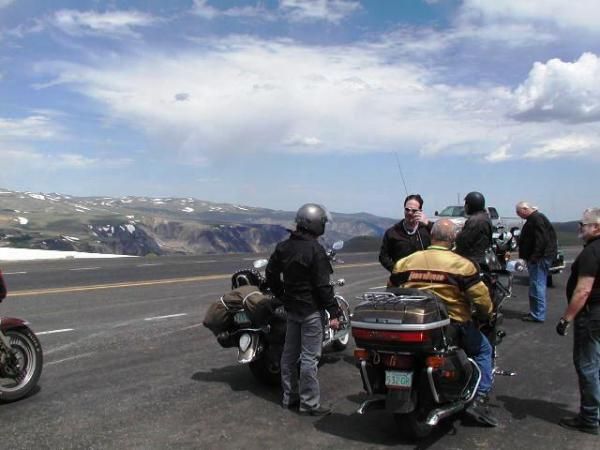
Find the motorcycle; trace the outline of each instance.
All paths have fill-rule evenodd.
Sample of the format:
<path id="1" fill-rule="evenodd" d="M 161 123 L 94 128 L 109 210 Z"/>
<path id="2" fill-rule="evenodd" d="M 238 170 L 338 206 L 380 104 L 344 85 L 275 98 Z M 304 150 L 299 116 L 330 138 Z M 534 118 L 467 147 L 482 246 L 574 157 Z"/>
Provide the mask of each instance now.
<path id="1" fill-rule="evenodd" d="M 402 434 L 415 438 L 425 438 L 441 420 L 464 410 L 474 398 L 481 379 L 481 372 L 475 361 L 468 357 L 463 349 L 458 346 L 459 339 L 454 328 L 450 326 L 450 320 L 444 304 L 434 293 L 416 289 L 390 288 L 384 292 L 367 292 L 362 295 L 362 301 L 354 310 L 351 321 L 352 333 L 356 343 L 354 355 L 368 398 L 361 405 L 357 412 L 362 415 L 372 409 L 384 409 L 392 413 Z M 506 334 L 500 327 L 503 317 L 501 310 L 503 302 L 512 295 L 512 273 L 505 270 L 495 270 L 485 275 L 492 294 L 493 313 L 489 322 L 480 329 L 488 338 L 493 350 L 494 373 L 498 375 L 515 375 L 514 372 L 502 370 L 495 366 L 497 355 L 496 349 Z"/>
<path id="2" fill-rule="evenodd" d="M 261 304 L 263 310 L 262 317 L 266 316 L 266 320 L 256 320 L 256 311 L 250 311 L 250 303 L 242 301 L 234 305 L 230 303 L 221 301 L 226 307 L 227 311 L 233 318 L 227 330 L 217 334 L 217 341 L 224 347 L 238 347 L 238 353 L 237 361 L 241 364 L 247 364 L 252 374 L 261 382 L 268 385 L 279 385 L 281 380 L 280 369 L 280 362 L 285 339 L 286 321 L 286 313 L 280 301 L 270 295 L 265 285 L 265 279 L 261 271 L 267 264 L 267 259 L 258 259 L 253 264 L 254 269 L 244 269 L 232 274 L 232 286 L 237 287 L 242 285 L 255 287 L 267 297 Z M 336 351 L 343 351 L 349 342 L 350 328 L 350 308 L 348 303 L 340 294 L 335 293 L 334 297 L 341 312 L 339 329 L 335 330 L 329 327 L 330 314 L 325 310 L 323 347 L 329 346 Z M 338 241 L 326 252 L 331 262 L 342 262 L 337 259 L 337 251 L 343 247 L 343 241 Z M 331 282 L 332 286 L 337 287 L 345 286 L 345 279 L 339 279 Z M 265 309 L 269 310 L 268 314 L 264 314 Z"/>
<path id="3" fill-rule="evenodd" d="M 28 322 L 18 318 L 0 317 L 0 403 L 16 401 L 30 394 L 37 385 L 42 372 L 43 358 L 42 348 L 39 340 L 30 328 Z M 5 293 L 3 277 L 0 271 L 0 283 Z"/>

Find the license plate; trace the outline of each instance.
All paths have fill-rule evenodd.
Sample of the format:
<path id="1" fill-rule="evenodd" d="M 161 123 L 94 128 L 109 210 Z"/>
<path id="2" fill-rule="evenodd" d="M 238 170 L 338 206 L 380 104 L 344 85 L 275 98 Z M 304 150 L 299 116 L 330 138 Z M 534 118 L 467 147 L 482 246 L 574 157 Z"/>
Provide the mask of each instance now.
<path id="1" fill-rule="evenodd" d="M 387 387 L 404 388 L 410 388 L 412 385 L 412 372 L 394 371 L 385 371 L 385 384 Z"/>
<path id="2" fill-rule="evenodd" d="M 237 312 L 234 316 L 234 322 L 237 324 L 243 324 L 249 322 L 250 322 L 250 320 L 246 312 L 244 311 L 240 311 L 242 312 Z"/>

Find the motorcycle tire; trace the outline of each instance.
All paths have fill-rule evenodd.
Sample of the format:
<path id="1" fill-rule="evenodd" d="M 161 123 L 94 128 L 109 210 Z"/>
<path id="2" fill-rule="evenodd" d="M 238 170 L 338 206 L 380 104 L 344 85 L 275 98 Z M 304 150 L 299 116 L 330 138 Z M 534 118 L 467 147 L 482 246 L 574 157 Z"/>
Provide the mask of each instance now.
<path id="1" fill-rule="evenodd" d="M 341 351 L 345 350 L 349 342 L 349 340 L 350 332 L 348 331 L 342 338 L 334 340 L 331 344 L 331 348 L 336 351 Z"/>
<path id="2" fill-rule="evenodd" d="M 270 386 L 281 385 L 281 370 L 279 361 L 272 361 L 267 357 L 262 357 L 257 360 L 251 361 L 249 365 L 250 370 L 254 377 L 263 384 Z"/>
<path id="3" fill-rule="evenodd" d="M 402 435 L 414 439 L 421 439 L 426 437 L 433 431 L 433 426 L 428 425 L 425 421 L 433 405 L 433 399 L 430 392 L 426 389 L 419 389 L 416 408 L 411 413 L 398 413 L 394 414 L 394 419 Z"/>
<path id="4" fill-rule="evenodd" d="M 30 394 L 37 385 L 42 372 L 43 360 L 43 354 L 41 345 L 36 335 L 27 326 L 6 331 L 5 335 L 10 343 L 12 349 L 16 354 L 19 369 L 23 371 L 22 379 L 18 380 L 11 376 L 6 367 L 0 367 L 0 403 L 11 402 L 25 397 Z"/>

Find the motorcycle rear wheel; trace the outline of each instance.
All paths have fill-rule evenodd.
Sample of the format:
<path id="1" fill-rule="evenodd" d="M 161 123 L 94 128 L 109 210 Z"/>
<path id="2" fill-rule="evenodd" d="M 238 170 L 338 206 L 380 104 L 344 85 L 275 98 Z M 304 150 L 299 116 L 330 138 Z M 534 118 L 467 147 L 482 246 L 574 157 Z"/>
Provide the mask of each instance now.
<path id="1" fill-rule="evenodd" d="M 398 413 L 394 414 L 394 418 L 401 434 L 410 438 L 417 439 L 421 439 L 427 437 L 433 429 L 433 426 L 429 425 L 425 422 L 433 404 L 433 400 L 428 389 L 420 389 L 418 393 L 418 398 L 416 407 L 411 413 Z"/>
<path id="2" fill-rule="evenodd" d="M 6 331 L 5 335 L 9 340 L 11 348 L 15 353 L 16 359 L 16 367 L 0 367 L 0 403 L 11 402 L 27 396 L 36 387 L 42 372 L 43 360 L 43 353 L 39 340 L 33 332 L 27 327 L 22 327 Z M 15 376 L 15 370 L 20 371 L 19 375 Z"/>

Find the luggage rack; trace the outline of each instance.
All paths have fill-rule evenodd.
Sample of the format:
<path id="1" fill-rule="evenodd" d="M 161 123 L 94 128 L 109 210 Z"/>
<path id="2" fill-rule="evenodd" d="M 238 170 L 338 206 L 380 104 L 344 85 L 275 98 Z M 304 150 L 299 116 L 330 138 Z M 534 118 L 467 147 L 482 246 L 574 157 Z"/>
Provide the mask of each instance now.
<path id="1" fill-rule="evenodd" d="M 392 292 L 382 291 L 370 291 L 364 293 L 356 298 L 371 302 L 382 303 L 394 303 L 398 300 L 409 301 L 420 301 L 431 298 L 431 296 L 426 294 L 422 295 L 398 295 Z"/>

